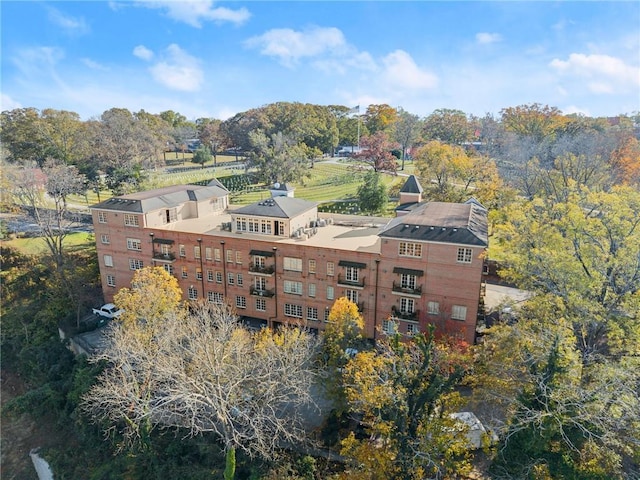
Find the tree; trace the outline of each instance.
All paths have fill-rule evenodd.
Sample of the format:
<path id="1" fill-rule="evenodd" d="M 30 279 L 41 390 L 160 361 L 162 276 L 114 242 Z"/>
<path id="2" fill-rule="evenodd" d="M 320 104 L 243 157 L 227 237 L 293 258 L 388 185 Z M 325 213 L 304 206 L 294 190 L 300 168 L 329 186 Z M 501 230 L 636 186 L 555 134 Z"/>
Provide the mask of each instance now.
<path id="1" fill-rule="evenodd" d="M 640 186 L 640 141 L 631 135 L 623 135 L 617 148 L 612 153 L 610 162 L 613 168 L 619 183 L 629 185 Z"/>
<path id="2" fill-rule="evenodd" d="M 394 132 L 393 136 L 396 142 L 400 144 L 402 151 L 402 163 L 401 170 L 404 170 L 404 165 L 408 149 L 414 145 L 420 132 L 420 120 L 418 116 L 405 111 L 402 108 L 398 108 L 398 118 L 394 125 Z"/>
<path id="3" fill-rule="evenodd" d="M 362 150 L 352 157 L 358 160 L 374 170 L 376 172 L 387 171 L 392 173 L 396 173 L 397 167 L 396 159 L 390 152 L 394 148 L 394 144 L 390 142 L 387 136 L 384 132 L 379 132 L 375 134 L 361 138 L 361 144 Z"/>
<path id="4" fill-rule="evenodd" d="M 262 131 L 255 131 L 248 134 L 251 140 L 252 150 L 249 156 L 250 164 L 257 168 L 260 178 L 267 183 L 282 182 L 289 182 L 300 179 L 307 174 L 309 168 L 305 150 L 302 146 L 296 144 L 290 139 L 281 133 L 275 134 L 269 138 Z"/>
<path id="5" fill-rule="evenodd" d="M 301 407 L 313 403 L 310 391 L 316 375 L 314 361 L 317 351 L 317 339 L 300 329 L 283 329 L 275 333 L 267 329 L 253 334 L 242 327 L 227 307 L 201 304 L 185 315 L 170 313 L 151 322 L 116 323 L 110 335 L 108 346 L 99 358 L 107 361 L 109 366 L 99 378 L 98 382 L 84 398 L 83 409 L 96 421 L 103 422 L 110 430 L 115 424 L 129 442 L 144 440 L 150 430 L 175 428 L 190 436 L 212 431 L 219 437 L 227 452 L 239 449 L 251 457 L 271 458 L 279 447 L 305 441 Z M 231 468 L 234 454 L 229 453 L 227 467 Z M 157 298 L 149 294 L 144 300 L 151 303 Z"/>
<path id="6" fill-rule="evenodd" d="M 202 145 L 209 147 L 214 160 L 214 166 L 217 166 L 217 153 L 224 147 L 228 140 L 226 138 L 221 127 L 222 122 L 220 120 L 207 118 L 199 118 L 196 122 L 198 133 L 198 137 Z"/>
<path id="7" fill-rule="evenodd" d="M 380 212 L 386 207 L 388 200 L 387 188 L 381 181 L 381 174 L 373 170 L 370 170 L 365 173 L 363 183 L 358 187 L 357 194 L 360 206 L 360 210 L 368 214 L 374 214 Z"/>
<path id="8" fill-rule="evenodd" d="M 56 159 L 63 164 L 77 164 L 84 156 L 88 155 L 88 143 L 86 140 L 86 134 L 84 126 L 77 113 L 68 111 L 61 111 L 50 109 L 46 109 L 42 111 L 40 125 L 41 134 L 44 144 L 49 156 Z"/>
<path id="9" fill-rule="evenodd" d="M 8 111 L 3 111 L 0 116 L 0 139 L 3 147 L 8 153 L 7 160 L 11 163 L 16 163 L 30 166 L 36 162 L 40 167 L 44 162 L 47 156 L 46 147 L 46 143 L 42 137 L 42 131 L 39 126 L 40 120 L 39 111 L 34 108 L 25 108 Z"/>
<path id="10" fill-rule="evenodd" d="M 362 424 L 369 435 L 367 439 L 359 440 L 352 434 L 343 441 L 342 454 L 354 458 L 354 466 L 347 471 L 348 478 L 393 478 L 404 479 L 443 478 L 456 472 L 464 472 L 468 467 L 463 454 L 466 444 L 464 432 L 449 414 L 455 411 L 458 395 L 452 392 L 464 377 L 466 358 L 455 353 L 456 347 L 435 341 L 432 328 L 427 333 L 415 336 L 412 342 L 402 342 L 398 336 L 380 340 L 373 351 L 359 353 L 346 365 L 344 375 L 345 390 L 351 411 L 360 416 Z"/>
<path id="11" fill-rule="evenodd" d="M 204 145 L 200 145 L 193 154 L 192 161 L 194 163 L 200 164 L 204 168 L 205 163 L 211 161 L 212 157 L 208 147 Z"/>
<path id="12" fill-rule="evenodd" d="M 424 119 L 423 136 L 426 140 L 435 140 L 452 145 L 459 145 L 472 140 L 474 133 L 474 127 L 463 111 L 443 108 L 444 109 L 438 109 Z"/>
<path id="13" fill-rule="evenodd" d="M 388 133 L 399 117 L 396 109 L 386 104 L 372 104 L 367 107 L 367 110 L 363 117 L 363 120 L 371 136 L 372 136 L 378 133 Z"/>
<path id="14" fill-rule="evenodd" d="M 521 136 L 532 137 L 536 142 L 540 142 L 544 138 L 553 134 L 558 126 L 563 123 L 561 111 L 555 107 L 535 103 L 533 104 L 523 105 L 505 108 L 500 111 L 502 123 L 506 130 L 517 134 Z"/>

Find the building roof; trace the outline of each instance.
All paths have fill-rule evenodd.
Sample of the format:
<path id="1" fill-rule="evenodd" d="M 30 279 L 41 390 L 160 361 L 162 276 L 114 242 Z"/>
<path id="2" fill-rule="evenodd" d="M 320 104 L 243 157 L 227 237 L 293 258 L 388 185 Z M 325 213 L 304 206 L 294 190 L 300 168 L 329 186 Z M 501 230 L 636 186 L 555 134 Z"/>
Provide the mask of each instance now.
<path id="1" fill-rule="evenodd" d="M 414 208 L 406 214 L 391 220 L 382 230 L 379 236 L 419 241 L 426 241 L 463 244 L 477 246 L 488 246 L 488 236 L 487 211 L 478 202 L 458 203 L 428 202 Z"/>
<path id="2" fill-rule="evenodd" d="M 301 199 L 283 196 L 280 196 L 261 201 L 238 209 L 233 212 L 234 215 L 243 215 L 256 217 L 291 218 L 296 216 L 317 206 L 317 203 Z"/>
<path id="3" fill-rule="evenodd" d="M 270 190 L 279 191 L 290 192 L 296 190 L 288 183 L 283 183 L 275 182 L 270 188 Z"/>
<path id="4" fill-rule="evenodd" d="M 114 210 L 135 213 L 143 213 L 165 208 L 171 208 L 176 207 L 189 201 L 193 201 L 197 202 L 206 200 L 214 197 L 218 198 L 228 195 L 228 190 L 222 186 L 214 185 L 207 186 L 187 185 L 176 185 L 167 187 L 115 197 L 92 206 L 93 209 Z"/>
<path id="5" fill-rule="evenodd" d="M 400 191 L 400 193 L 408 193 L 421 194 L 423 191 L 423 189 L 415 175 L 410 175 L 407 179 Z"/>

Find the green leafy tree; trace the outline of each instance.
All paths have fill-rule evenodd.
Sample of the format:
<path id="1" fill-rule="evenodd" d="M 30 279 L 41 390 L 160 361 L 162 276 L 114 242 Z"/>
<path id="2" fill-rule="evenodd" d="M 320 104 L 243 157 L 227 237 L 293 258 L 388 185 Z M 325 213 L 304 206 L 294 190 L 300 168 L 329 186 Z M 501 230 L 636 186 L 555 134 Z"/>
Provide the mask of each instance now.
<path id="1" fill-rule="evenodd" d="M 406 111 L 399 107 L 398 112 L 398 118 L 394 125 L 393 137 L 400 146 L 402 150 L 401 158 L 402 162 L 401 170 L 404 170 L 404 165 L 408 150 L 416 143 L 420 133 L 421 123 L 419 117 Z"/>
<path id="2" fill-rule="evenodd" d="M 388 202 L 387 188 L 381 181 L 381 174 L 372 170 L 370 170 L 365 173 L 363 183 L 358 187 L 357 194 L 360 205 L 360 210 L 368 214 L 374 214 L 383 211 Z"/>
<path id="3" fill-rule="evenodd" d="M 423 136 L 425 140 L 433 141 L 434 140 L 451 145 L 460 145 L 464 142 L 468 142 L 472 140 L 474 135 L 474 125 L 469 120 L 463 111 L 443 108 L 444 109 L 438 109 L 424 119 Z"/>
<path id="4" fill-rule="evenodd" d="M 192 160 L 193 163 L 200 164 L 204 168 L 205 163 L 210 162 L 212 158 L 209 148 L 201 144 L 196 150 L 193 155 Z"/>
<path id="5" fill-rule="evenodd" d="M 270 138 L 261 131 L 254 131 L 249 134 L 251 140 L 252 150 L 249 156 L 250 163 L 258 169 L 259 177 L 264 181 L 269 183 L 280 182 L 289 182 L 300 179 L 307 174 L 309 167 L 306 149 L 300 145 L 296 144 L 282 133 L 275 134 Z"/>
<path id="6" fill-rule="evenodd" d="M 398 113 L 396 109 L 386 104 L 372 104 L 367 107 L 366 113 L 363 116 L 363 120 L 371 136 L 372 136 L 378 133 L 391 133 L 391 130 L 398 118 Z"/>

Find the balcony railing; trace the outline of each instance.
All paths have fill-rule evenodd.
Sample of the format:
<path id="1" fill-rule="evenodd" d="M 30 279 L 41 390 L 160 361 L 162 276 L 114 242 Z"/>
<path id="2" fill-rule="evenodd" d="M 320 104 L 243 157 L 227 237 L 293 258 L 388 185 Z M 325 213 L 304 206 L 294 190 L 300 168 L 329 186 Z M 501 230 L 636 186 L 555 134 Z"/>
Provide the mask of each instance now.
<path id="1" fill-rule="evenodd" d="M 176 258 L 174 253 L 170 253 L 154 252 L 153 255 L 153 259 L 156 260 L 166 261 L 170 262 L 175 261 Z"/>
<path id="2" fill-rule="evenodd" d="M 365 287 L 365 282 L 364 278 L 356 280 L 347 279 L 346 277 L 339 273 L 338 278 L 338 282 L 336 282 L 340 285 L 349 286 Z"/>
<path id="3" fill-rule="evenodd" d="M 392 307 L 392 317 L 403 320 L 416 321 L 419 319 L 419 310 L 416 310 L 412 312 L 404 312 L 400 311 L 397 307 L 393 306 Z"/>
<path id="4" fill-rule="evenodd" d="M 259 289 L 254 286 L 250 286 L 250 294 L 255 296 L 266 297 L 273 297 L 275 294 L 274 290 L 266 289 Z"/>
<path id="5" fill-rule="evenodd" d="M 249 267 L 249 272 L 267 275 L 273 275 L 275 271 L 275 265 L 267 265 L 269 266 L 258 265 L 253 262 L 250 262 Z"/>
<path id="6" fill-rule="evenodd" d="M 403 293 L 411 295 L 422 295 L 422 285 L 418 285 L 413 287 L 405 286 L 397 282 L 393 282 L 393 286 L 392 289 L 394 292 Z"/>

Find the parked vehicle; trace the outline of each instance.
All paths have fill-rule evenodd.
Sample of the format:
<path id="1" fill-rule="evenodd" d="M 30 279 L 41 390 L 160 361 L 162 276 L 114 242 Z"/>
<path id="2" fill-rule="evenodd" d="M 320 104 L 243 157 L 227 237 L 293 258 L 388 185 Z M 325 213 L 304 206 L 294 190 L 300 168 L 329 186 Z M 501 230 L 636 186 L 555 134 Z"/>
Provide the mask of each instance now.
<path id="1" fill-rule="evenodd" d="M 104 305 L 98 309 L 94 308 L 93 310 L 93 314 L 97 315 L 111 319 L 119 317 L 124 311 L 123 309 L 118 309 L 113 303 L 109 303 Z"/>

